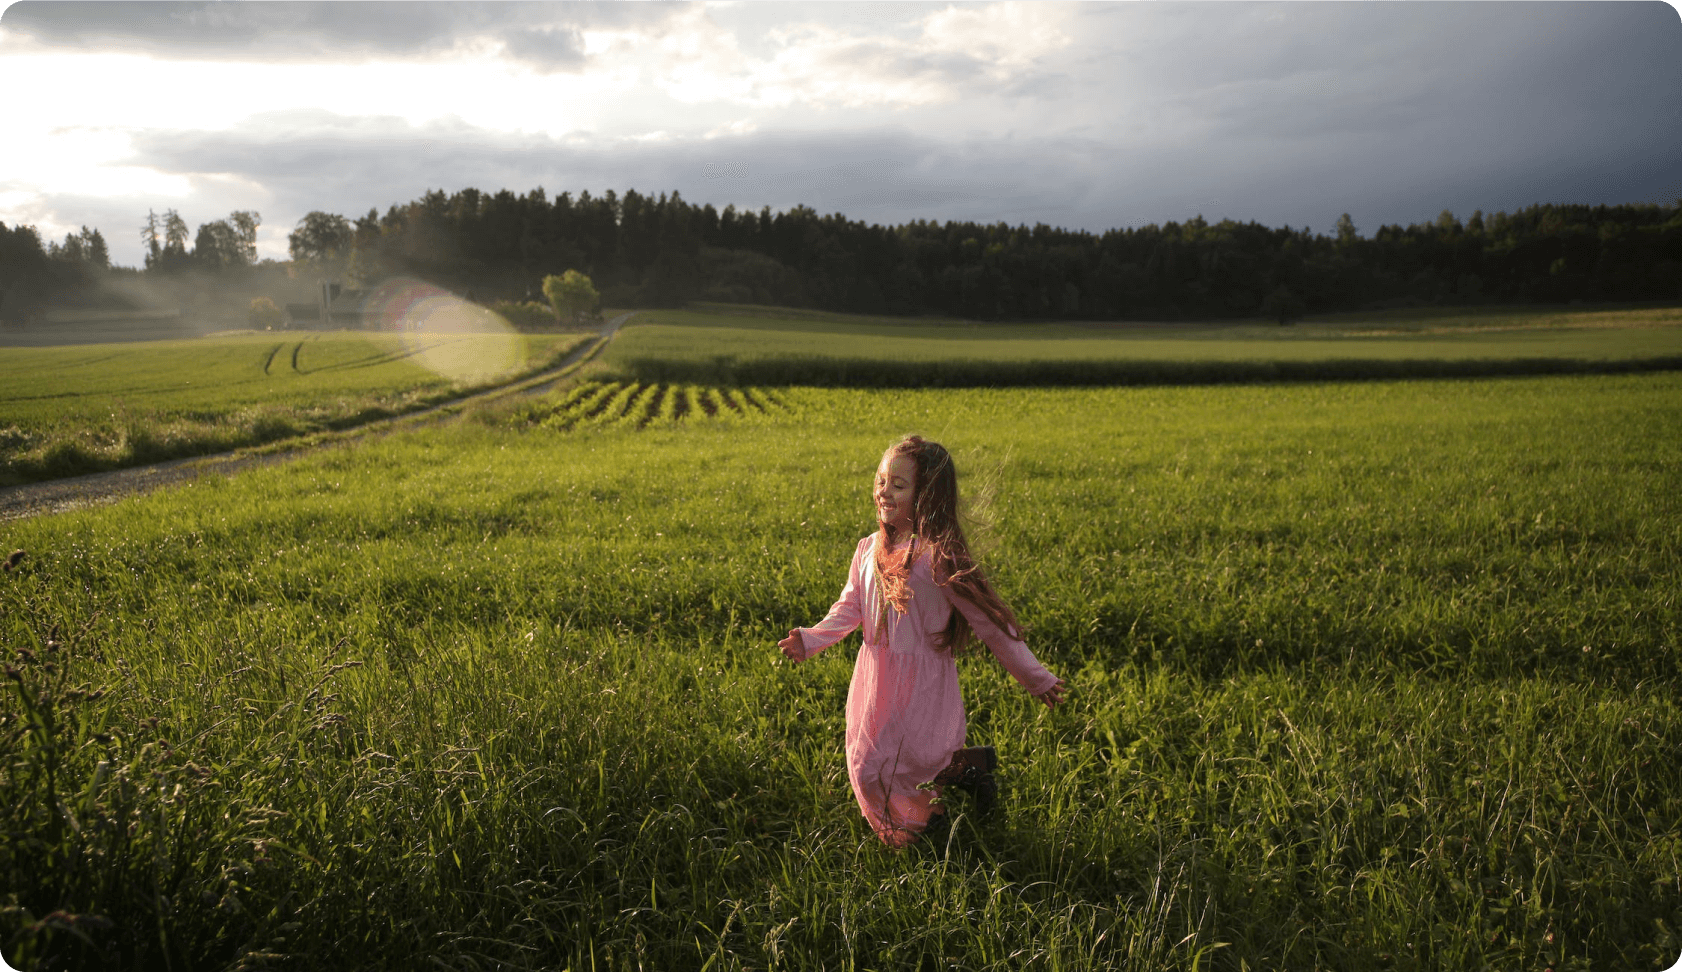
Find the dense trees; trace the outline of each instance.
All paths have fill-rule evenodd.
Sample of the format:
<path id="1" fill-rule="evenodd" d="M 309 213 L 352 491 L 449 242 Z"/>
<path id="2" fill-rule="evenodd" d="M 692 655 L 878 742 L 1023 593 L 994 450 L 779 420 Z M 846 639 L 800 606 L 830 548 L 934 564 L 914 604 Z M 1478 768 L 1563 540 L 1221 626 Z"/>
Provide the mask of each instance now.
<path id="1" fill-rule="evenodd" d="M 199 226 L 192 256 L 204 268 L 215 270 L 231 267 L 248 266 L 256 262 L 256 233 L 261 220 L 257 213 L 249 211 L 235 211 L 228 219 L 215 221 Z"/>
<path id="2" fill-rule="evenodd" d="M 672 306 L 692 299 L 781 304 L 860 312 L 951 315 L 975 319 L 1175 319 L 1266 316 L 1285 321 L 1304 313 L 1431 304 L 1682 299 L 1682 201 L 1668 205 L 1538 205 L 1513 213 L 1456 215 L 1446 211 L 1427 224 L 1383 226 L 1365 238 L 1346 213 L 1329 235 L 1198 216 L 1186 221 L 1093 233 L 1051 227 L 914 220 L 893 227 L 870 224 L 800 206 L 781 212 L 688 204 L 678 193 L 548 194 L 541 187 L 526 193 L 432 190 L 413 201 L 353 218 L 317 210 L 301 219 L 288 238 L 296 277 L 340 276 L 353 286 L 409 274 L 487 301 L 539 301 L 542 278 L 571 267 L 592 278 L 605 305 Z M 141 231 L 147 277 L 195 271 L 228 280 L 248 273 L 255 258 L 257 213 L 239 212 L 200 227 L 189 251 L 187 225 L 175 211 L 148 215 Z M 32 228 L 0 229 L 0 298 L 12 309 L 84 279 L 109 259 L 98 231 L 85 231 L 45 246 Z"/>
<path id="3" fill-rule="evenodd" d="M 108 245 L 100 230 L 83 227 L 60 242 L 43 244 L 34 227 L 21 226 L 8 230 L 0 223 L 0 323 L 27 320 L 46 310 L 121 312 L 140 310 L 177 310 L 195 317 L 221 318 L 225 324 L 238 319 L 238 311 L 227 311 L 236 303 L 242 309 L 256 291 L 269 290 L 279 294 L 274 278 L 286 279 L 285 268 L 272 262 L 262 267 L 255 251 L 261 216 L 253 211 L 235 211 L 225 218 L 200 225 L 190 244 L 187 222 L 173 209 L 161 213 L 149 211 L 139 229 L 144 270 L 111 265 Z"/>
<path id="4" fill-rule="evenodd" d="M 253 211 L 234 211 L 228 218 L 200 225 L 190 252 L 187 246 L 188 233 L 187 224 L 174 209 L 169 209 L 161 216 L 149 210 L 140 231 L 145 269 L 163 273 L 180 272 L 188 268 L 216 271 L 253 265 L 257 262 L 256 238 L 261 216 Z"/>
<path id="5" fill-rule="evenodd" d="M 336 268 L 348 259 L 355 243 L 356 235 L 351 223 L 344 216 L 313 210 L 302 218 L 288 237 L 289 251 L 292 261 L 318 267 L 331 266 Z"/>
<path id="6" fill-rule="evenodd" d="M 187 251 L 187 225 L 175 209 L 169 209 L 160 217 L 149 209 L 145 223 L 140 228 L 146 269 L 163 271 L 178 270 L 186 265 L 189 255 Z"/>
<path id="7" fill-rule="evenodd" d="M 61 294 L 86 287 L 109 272 L 108 246 L 100 231 L 83 226 L 78 232 L 67 234 L 62 243 L 51 242 L 44 244 L 35 227 L 21 225 L 9 228 L 0 222 L 0 323 L 26 317 L 33 308 Z"/>
<path id="8" fill-rule="evenodd" d="M 62 244 L 52 243 L 48 245 L 47 254 L 50 258 L 72 264 L 101 269 L 109 267 L 109 258 L 107 244 L 98 229 L 92 230 L 83 225 L 78 233 L 67 234 Z"/>
<path id="9" fill-rule="evenodd" d="M 1682 205 L 1548 206 L 1461 220 L 1446 211 L 1427 224 L 1383 227 L 1365 239 L 1346 213 L 1332 235 L 1203 218 L 1096 234 L 1045 226 L 916 221 L 884 228 L 798 206 L 783 212 L 689 205 L 679 194 L 561 194 L 551 200 L 540 187 L 526 194 L 438 191 L 356 220 L 347 265 L 364 282 L 403 272 L 484 297 L 536 299 L 543 275 L 576 266 L 597 281 L 604 304 L 664 306 L 695 298 L 903 314 L 935 313 L 981 319 L 1270 317 L 1286 320 L 1311 312 L 1442 303 L 1656 300 L 1682 299 Z"/>

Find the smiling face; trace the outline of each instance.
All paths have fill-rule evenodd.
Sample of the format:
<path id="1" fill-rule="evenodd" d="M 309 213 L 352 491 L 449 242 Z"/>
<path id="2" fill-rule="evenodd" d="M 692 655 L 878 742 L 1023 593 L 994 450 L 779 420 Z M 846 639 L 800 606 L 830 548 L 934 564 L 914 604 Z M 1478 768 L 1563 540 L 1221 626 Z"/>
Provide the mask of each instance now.
<path id="1" fill-rule="evenodd" d="M 879 520 L 898 533 L 909 532 L 912 527 L 913 495 L 915 486 L 915 463 L 909 455 L 891 456 L 884 457 L 877 471 L 873 493 Z"/>

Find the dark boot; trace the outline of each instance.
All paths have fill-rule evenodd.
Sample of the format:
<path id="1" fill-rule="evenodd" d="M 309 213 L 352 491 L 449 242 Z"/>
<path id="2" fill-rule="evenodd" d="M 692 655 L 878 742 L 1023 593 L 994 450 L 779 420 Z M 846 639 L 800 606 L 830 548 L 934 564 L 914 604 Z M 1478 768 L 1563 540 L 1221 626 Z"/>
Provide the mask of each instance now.
<path id="1" fill-rule="evenodd" d="M 971 770 L 978 770 L 983 773 L 991 773 L 997 766 L 997 758 L 995 746 L 979 746 L 961 749 L 954 752 L 949 766 L 934 777 L 932 782 L 938 785 L 961 785 L 964 775 Z"/>
<path id="2" fill-rule="evenodd" d="M 920 838 L 925 844 L 938 850 L 944 849 L 948 841 L 951 830 L 950 817 L 945 813 L 939 813 L 931 816 L 926 827 L 920 834 Z"/>
<path id="3" fill-rule="evenodd" d="M 993 772 L 998 762 L 995 748 L 991 746 L 967 747 L 956 751 L 949 766 L 938 774 L 932 782 L 941 786 L 955 786 L 969 794 L 975 804 L 976 811 L 980 814 L 990 813 L 996 802 L 998 788 Z"/>

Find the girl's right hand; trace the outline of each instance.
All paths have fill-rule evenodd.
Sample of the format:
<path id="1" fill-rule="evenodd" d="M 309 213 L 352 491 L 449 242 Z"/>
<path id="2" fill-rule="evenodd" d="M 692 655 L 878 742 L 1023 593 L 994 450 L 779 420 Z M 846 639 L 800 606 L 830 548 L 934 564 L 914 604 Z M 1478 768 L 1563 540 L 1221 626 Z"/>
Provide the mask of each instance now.
<path id="1" fill-rule="evenodd" d="M 1054 707 L 1065 700 L 1066 686 L 1064 680 L 1058 679 L 1054 685 L 1036 697 L 1049 707 Z"/>
<path id="2" fill-rule="evenodd" d="M 795 662 L 805 661 L 806 653 L 803 639 L 798 630 L 791 629 L 787 637 L 778 642 L 778 646 L 784 656 Z"/>

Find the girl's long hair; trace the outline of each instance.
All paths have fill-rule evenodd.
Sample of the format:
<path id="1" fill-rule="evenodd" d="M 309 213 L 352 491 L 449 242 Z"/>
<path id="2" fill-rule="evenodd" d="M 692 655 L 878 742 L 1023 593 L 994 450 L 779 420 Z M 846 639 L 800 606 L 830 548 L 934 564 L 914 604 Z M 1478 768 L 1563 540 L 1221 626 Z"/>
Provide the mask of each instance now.
<path id="1" fill-rule="evenodd" d="M 873 562 L 885 601 L 902 614 L 907 610 L 912 593 L 909 584 L 910 569 L 919 556 L 927 554 L 935 582 L 980 608 L 991 621 L 1017 640 L 1025 633 L 1010 607 L 1001 599 L 973 559 L 959 520 L 956 470 L 949 452 L 942 445 L 911 434 L 892 446 L 884 458 L 910 457 L 914 464 L 911 542 L 903 552 L 893 552 L 892 545 L 907 538 L 880 522 Z M 949 624 L 940 637 L 940 645 L 957 656 L 969 648 L 975 635 L 962 613 L 954 610 Z"/>

